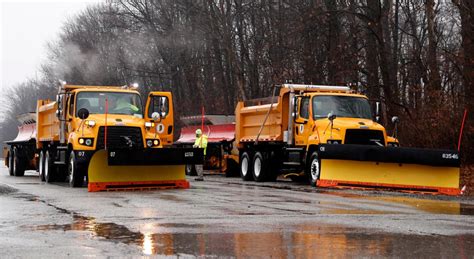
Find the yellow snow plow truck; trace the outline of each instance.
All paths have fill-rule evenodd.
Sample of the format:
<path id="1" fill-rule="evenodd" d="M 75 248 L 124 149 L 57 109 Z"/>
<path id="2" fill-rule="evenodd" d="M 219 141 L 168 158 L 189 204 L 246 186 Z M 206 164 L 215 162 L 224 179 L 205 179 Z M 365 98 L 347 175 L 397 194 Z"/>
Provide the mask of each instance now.
<path id="1" fill-rule="evenodd" d="M 185 164 L 202 163 L 203 153 L 201 149 L 189 148 L 179 148 L 170 146 L 173 140 L 173 105 L 171 92 L 150 92 L 144 106 L 136 86 L 89 86 L 69 85 L 62 83 L 55 101 L 38 100 L 36 114 L 25 125 L 21 126 L 18 137 L 14 140 L 6 142 L 9 147 L 5 156 L 12 175 L 22 176 L 25 169 L 37 169 L 41 180 L 48 182 L 68 180 L 70 187 L 80 187 L 88 180 L 88 191 L 148 188 L 189 188 L 184 172 Z"/>
<path id="2" fill-rule="evenodd" d="M 267 181 L 276 179 L 279 174 L 284 174 L 293 179 L 306 179 L 314 186 L 330 187 L 345 186 L 368 187 L 380 187 L 455 195 L 459 194 L 459 173 L 460 161 L 458 152 L 451 150 L 438 150 L 400 147 L 397 139 L 389 135 L 384 127 L 378 123 L 380 103 L 377 103 L 374 117 L 367 97 L 356 93 L 348 87 L 312 85 L 284 84 L 279 87 L 279 94 L 272 97 L 239 102 L 236 108 L 236 138 L 240 159 L 240 174 L 243 180 Z"/>

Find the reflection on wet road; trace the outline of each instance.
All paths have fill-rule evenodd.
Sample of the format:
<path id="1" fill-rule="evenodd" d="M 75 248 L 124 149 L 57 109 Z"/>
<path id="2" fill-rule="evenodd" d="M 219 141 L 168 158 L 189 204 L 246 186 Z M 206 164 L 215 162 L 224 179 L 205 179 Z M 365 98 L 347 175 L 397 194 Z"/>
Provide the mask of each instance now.
<path id="1" fill-rule="evenodd" d="M 241 258 L 252 257 L 274 257 L 278 258 L 295 257 L 303 258 L 328 257 L 374 257 L 383 256 L 406 257 L 434 257 L 444 256 L 464 258 L 470 257 L 474 248 L 474 235 L 443 236 L 429 236 L 394 234 L 373 231 L 366 229 L 351 228 L 337 225 L 290 224 L 280 229 L 270 229 L 260 232 L 224 233 L 192 233 L 201 228 L 208 228 L 212 230 L 212 226 L 185 224 L 150 224 L 142 226 L 143 232 L 130 231 L 127 227 L 113 223 L 100 223 L 93 218 L 72 214 L 73 223 L 61 225 L 54 224 L 24 227 L 29 230 L 42 231 L 85 231 L 101 240 L 139 246 L 144 255 L 184 255 L 229 256 Z M 153 233 L 146 230 L 160 228 L 160 233 Z"/>
<path id="2" fill-rule="evenodd" d="M 320 190 L 310 192 L 240 184 L 229 184 L 207 181 L 193 184 L 192 189 L 145 192 L 89 193 L 84 189 L 72 189 L 60 184 L 30 184 L 38 179 L 27 178 L 4 178 L 0 175 L 1 182 L 14 179 L 15 191 L 0 184 L 0 233 L 0 250 L 25 256 L 50 257 L 58 254 L 57 249 L 66 253 L 94 256 L 129 257 L 144 255 L 154 255 L 256 258 L 373 257 L 398 257 L 402 258 L 433 257 L 448 257 L 471 258 L 474 250 L 474 231 L 473 202 L 462 200 L 440 200 L 391 195 L 367 195 L 361 192 L 352 192 Z M 45 248 L 45 243 L 48 248 L 54 248 L 53 252 Z"/>
<path id="3" fill-rule="evenodd" d="M 409 197 L 391 196 L 366 196 L 349 193 L 337 192 L 325 192 L 325 194 L 348 198 L 360 199 L 362 203 L 364 200 L 373 201 L 381 201 L 395 203 L 413 207 L 419 210 L 431 213 L 440 214 L 467 215 L 474 215 L 474 205 L 462 203 L 458 201 L 450 201 L 436 200 L 416 198 Z"/>

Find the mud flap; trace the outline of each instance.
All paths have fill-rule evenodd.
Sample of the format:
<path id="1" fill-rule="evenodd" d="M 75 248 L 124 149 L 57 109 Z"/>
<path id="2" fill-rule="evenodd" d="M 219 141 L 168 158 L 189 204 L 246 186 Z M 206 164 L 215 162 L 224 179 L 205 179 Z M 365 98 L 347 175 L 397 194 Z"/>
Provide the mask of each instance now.
<path id="1" fill-rule="evenodd" d="M 436 193 L 451 195 L 460 195 L 459 187 L 460 165 L 459 152 L 451 150 L 438 150 L 411 148 L 385 147 L 358 145 L 320 145 L 319 151 L 321 166 L 320 179 L 316 186 L 327 187 L 345 186 L 366 187 L 381 187 L 394 189 Z"/>
<path id="2" fill-rule="evenodd" d="M 185 164 L 197 164 L 202 163 L 203 154 L 202 149 L 168 148 L 161 148 L 157 149 L 137 150 L 100 150 L 95 153 L 90 161 L 88 169 L 88 192 L 116 190 L 131 190 L 144 189 L 167 188 L 189 188 L 189 183 L 185 177 L 184 168 Z"/>

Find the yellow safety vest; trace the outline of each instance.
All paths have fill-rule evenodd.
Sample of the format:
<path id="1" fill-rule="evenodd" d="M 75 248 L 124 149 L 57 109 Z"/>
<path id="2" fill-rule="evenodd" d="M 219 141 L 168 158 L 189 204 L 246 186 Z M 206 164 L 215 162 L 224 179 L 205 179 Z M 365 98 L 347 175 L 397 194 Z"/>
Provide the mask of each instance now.
<path id="1" fill-rule="evenodd" d="M 206 155 L 206 151 L 208 142 L 208 138 L 207 136 L 203 134 L 203 135 L 200 136 L 202 137 L 196 138 L 194 145 L 195 146 L 200 147 L 198 148 L 203 148 L 204 150 L 204 155 Z"/>

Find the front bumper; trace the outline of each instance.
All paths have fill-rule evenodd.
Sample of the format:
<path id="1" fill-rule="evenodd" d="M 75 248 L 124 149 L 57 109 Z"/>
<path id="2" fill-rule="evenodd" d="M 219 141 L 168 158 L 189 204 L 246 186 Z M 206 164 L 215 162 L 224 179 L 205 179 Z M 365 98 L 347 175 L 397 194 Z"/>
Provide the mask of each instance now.
<path id="1" fill-rule="evenodd" d="M 415 164 L 440 167 L 460 167 L 460 154 L 454 150 L 432 149 L 397 147 L 384 147 L 368 145 L 356 145 L 345 144 L 341 145 L 319 145 L 319 157 L 322 159 L 348 160 L 392 163 L 407 164 Z"/>
<path id="2" fill-rule="evenodd" d="M 197 148 L 182 148 L 170 147 L 168 148 L 147 149 L 139 150 L 111 149 L 107 150 L 108 163 L 110 166 L 123 165 L 174 165 L 197 164 L 203 164 L 203 149 Z"/>

